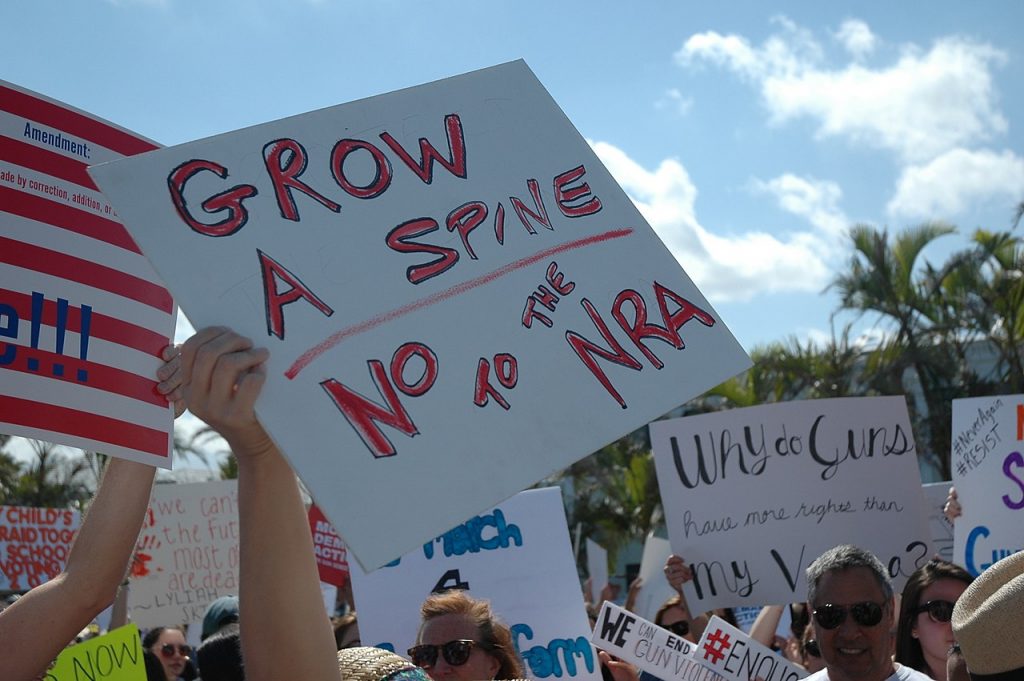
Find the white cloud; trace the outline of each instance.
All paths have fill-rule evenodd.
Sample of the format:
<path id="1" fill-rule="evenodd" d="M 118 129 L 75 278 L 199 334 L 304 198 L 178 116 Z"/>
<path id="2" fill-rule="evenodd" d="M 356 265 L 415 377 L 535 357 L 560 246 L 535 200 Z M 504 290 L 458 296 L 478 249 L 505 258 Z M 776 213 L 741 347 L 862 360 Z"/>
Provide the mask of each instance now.
<path id="1" fill-rule="evenodd" d="M 819 291 L 829 281 L 830 271 L 822 255 L 830 250 L 819 236 L 810 232 L 798 232 L 783 240 L 764 232 L 750 231 L 737 235 L 721 236 L 711 233 L 698 222 L 695 212 L 695 203 L 698 193 L 683 165 L 674 159 L 663 160 L 654 171 L 647 170 L 615 146 L 602 142 L 591 142 L 594 150 L 703 293 L 716 303 L 749 300 L 759 294 L 787 291 Z"/>
<path id="2" fill-rule="evenodd" d="M 664 97 L 657 101 L 655 105 L 658 109 L 671 108 L 681 116 L 687 115 L 693 106 L 693 98 L 685 96 L 677 88 L 671 88 L 665 92 Z"/>
<path id="3" fill-rule="evenodd" d="M 773 194 L 783 210 L 805 218 L 825 236 L 837 242 L 843 239 L 850 222 L 839 207 L 842 191 L 835 182 L 805 178 L 787 173 L 766 182 L 755 180 L 753 188 Z"/>
<path id="4" fill-rule="evenodd" d="M 1005 61 L 1005 54 L 987 44 L 954 37 L 940 39 L 926 52 L 912 45 L 905 47 L 894 64 L 873 70 L 854 62 L 836 70 L 823 66 L 820 46 L 805 32 L 782 19 L 783 33 L 769 37 L 760 47 L 752 46 L 745 37 L 711 32 L 692 35 L 674 57 L 684 67 L 705 61 L 724 66 L 756 84 L 775 124 L 804 116 L 817 121 L 819 137 L 836 136 L 898 153 L 902 159 L 913 162 L 926 161 L 960 145 L 987 140 L 1007 129 L 1007 122 L 999 111 L 990 68 Z"/>
<path id="5" fill-rule="evenodd" d="M 833 35 L 855 59 L 862 59 L 873 51 L 877 44 L 877 39 L 865 22 L 857 19 L 846 19 Z"/>
<path id="6" fill-rule="evenodd" d="M 978 202 L 995 199 L 1005 199 L 1009 215 L 1024 189 L 1024 160 L 1010 151 L 999 153 L 988 150 L 971 151 L 957 147 L 925 164 L 906 167 L 899 178 L 895 195 L 887 207 L 891 216 L 904 218 L 956 220 L 956 216 Z"/>

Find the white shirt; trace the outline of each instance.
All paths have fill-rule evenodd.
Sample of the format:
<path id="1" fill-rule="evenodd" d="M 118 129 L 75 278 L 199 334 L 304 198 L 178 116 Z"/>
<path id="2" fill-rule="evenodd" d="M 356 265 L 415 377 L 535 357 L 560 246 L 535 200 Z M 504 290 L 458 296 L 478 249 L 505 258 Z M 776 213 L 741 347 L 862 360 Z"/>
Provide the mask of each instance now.
<path id="1" fill-rule="evenodd" d="M 894 663 L 895 671 L 892 675 L 888 677 L 885 681 L 933 681 L 931 677 L 908 666 Z M 827 667 L 806 677 L 802 681 L 830 681 L 827 672 Z"/>

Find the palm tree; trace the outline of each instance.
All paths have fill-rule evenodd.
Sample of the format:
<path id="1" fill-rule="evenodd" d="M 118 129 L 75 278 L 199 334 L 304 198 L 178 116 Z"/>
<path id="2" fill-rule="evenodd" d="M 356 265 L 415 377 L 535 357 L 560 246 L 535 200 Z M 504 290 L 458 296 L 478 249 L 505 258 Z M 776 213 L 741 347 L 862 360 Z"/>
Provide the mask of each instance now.
<path id="1" fill-rule="evenodd" d="M 9 505 L 81 509 L 83 505 L 91 496 L 90 488 L 85 479 L 89 468 L 84 457 L 70 457 L 65 454 L 54 444 L 35 440 L 28 440 L 36 459 L 21 470 L 10 490 L 6 491 L 2 504 Z"/>
<path id="2" fill-rule="evenodd" d="M 836 277 L 831 286 L 839 291 L 841 309 L 878 313 L 881 321 L 890 324 L 892 332 L 873 354 L 868 366 L 885 393 L 900 387 L 899 392 L 912 392 L 905 389 L 909 381 L 917 380 L 923 400 L 923 410 L 919 410 L 913 400 L 908 403 L 916 428 L 919 454 L 931 460 L 946 480 L 950 473 L 949 459 L 951 400 L 959 394 L 956 377 L 962 365 L 949 351 L 949 347 L 938 341 L 943 328 L 935 322 L 941 317 L 940 302 L 941 284 L 945 275 L 921 262 L 921 254 L 926 247 L 938 238 L 956 232 L 952 226 L 932 221 L 907 230 L 891 238 L 887 230 L 878 230 L 868 225 L 857 225 L 849 232 L 855 251 L 846 271 Z"/>

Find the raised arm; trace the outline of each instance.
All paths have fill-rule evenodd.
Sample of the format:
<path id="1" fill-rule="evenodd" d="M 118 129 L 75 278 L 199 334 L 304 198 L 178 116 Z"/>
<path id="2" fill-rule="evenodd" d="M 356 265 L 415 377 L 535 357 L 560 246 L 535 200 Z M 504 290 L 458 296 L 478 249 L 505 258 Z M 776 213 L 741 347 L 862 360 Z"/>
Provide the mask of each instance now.
<path id="1" fill-rule="evenodd" d="M 182 347 L 182 371 L 185 377 L 184 396 L 190 410 L 218 431 L 226 440 L 239 461 L 240 566 L 240 612 L 241 640 L 247 681 L 257 681 L 293 678 L 305 681 L 337 681 L 339 677 L 333 633 L 322 601 L 309 526 L 296 479 L 287 462 L 255 417 L 253 406 L 262 386 L 267 350 L 253 348 L 249 340 L 221 327 L 202 329 Z"/>
<path id="2" fill-rule="evenodd" d="M 152 466 L 114 458 L 108 464 L 93 501 L 72 545 L 64 571 L 53 579 L 33 589 L 0 614 L 0 638 L 7 653 L 0 655 L 0 678 L 11 681 L 35 679 L 72 639 L 102 610 L 112 602 L 124 577 L 137 540 L 148 503 L 155 470 Z"/>
<path id="3" fill-rule="evenodd" d="M 33 589 L 0 614 L 0 638 L 6 650 L 18 652 L 0 656 L 0 678 L 12 681 L 35 679 L 74 637 L 114 600 L 134 550 L 149 501 L 155 470 L 152 466 L 112 457 L 106 468 L 93 500 L 72 545 L 64 571 L 53 579 Z M 175 406 L 175 417 L 182 413 L 180 364 L 177 348 L 169 346 L 161 353 L 165 363 L 158 372 L 159 383 L 157 389 Z"/>

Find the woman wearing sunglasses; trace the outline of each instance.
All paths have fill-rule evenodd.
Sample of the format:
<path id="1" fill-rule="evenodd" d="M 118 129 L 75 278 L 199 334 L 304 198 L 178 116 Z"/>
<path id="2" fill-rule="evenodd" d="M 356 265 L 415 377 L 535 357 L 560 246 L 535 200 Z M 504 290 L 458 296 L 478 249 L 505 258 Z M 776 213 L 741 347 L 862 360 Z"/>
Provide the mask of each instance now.
<path id="1" fill-rule="evenodd" d="M 896 661 L 927 674 L 937 681 L 947 681 L 946 664 L 948 651 L 954 642 L 950 620 L 954 604 L 973 579 L 967 571 L 957 565 L 938 559 L 934 559 L 917 570 L 910 576 L 903 591 L 897 631 Z"/>
<path id="2" fill-rule="evenodd" d="M 148 631 L 143 638 L 142 646 L 156 655 L 163 667 L 166 681 L 178 681 L 184 677 L 191 653 L 184 634 L 181 629 L 170 627 L 158 627 Z"/>
<path id="3" fill-rule="evenodd" d="M 418 644 L 407 651 L 413 663 L 422 668 L 436 681 L 480 681 L 490 679 L 512 679 L 523 678 L 523 667 L 516 653 L 509 628 L 497 619 L 487 601 L 477 600 L 460 591 L 452 591 L 429 597 L 421 607 L 422 622 L 418 637 Z"/>

